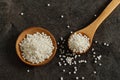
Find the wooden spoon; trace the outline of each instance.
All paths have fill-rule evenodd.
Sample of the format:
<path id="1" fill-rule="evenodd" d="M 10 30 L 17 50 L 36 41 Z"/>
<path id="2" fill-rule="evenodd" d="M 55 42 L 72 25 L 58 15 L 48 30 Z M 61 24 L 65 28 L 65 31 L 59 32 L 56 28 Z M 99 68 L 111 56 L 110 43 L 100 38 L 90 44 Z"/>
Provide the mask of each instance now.
<path id="1" fill-rule="evenodd" d="M 100 25 L 112 12 L 120 3 L 120 0 L 112 0 L 109 4 L 104 10 L 101 14 L 96 20 L 86 27 L 82 29 L 75 32 L 76 33 L 80 33 L 87 36 L 89 39 L 90 37 L 90 46 L 92 43 L 92 41 L 95 33 L 97 29 Z M 69 42 L 70 37 L 68 40 Z M 88 50 L 87 48 L 86 51 L 84 53 Z M 71 37 L 73 34 L 70 36 Z M 69 44 L 68 45 L 69 47 Z M 89 48 L 90 48 L 90 47 L 89 46 Z"/>
<path id="2" fill-rule="evenodd" d="M 56 41 L 54 37 L 48 30 L 38 27 L 31 27 L 27 29 L 22 32 L 19 36 L 16 42 L 16 50 L 17 54 L 22 61 L 27 64 L 33 66 L 40 66 L 45 64 L 52 60 L 53 57 L 55 56 L 57 47 Z M 44 61 L 38 64 L 34 64 L 24 59 L 21 54 L 22 53 L 20 49 L 19 43 L 25 38 L 27 34 L 33 34 L 37 32 L 41 32 L 39 33 L 43 32 L 49 36 L 50 36 L 51 39 L 53 43 L 54 49 L 52 52 L 52 55 L 48 58 L 50 59 L 47 59 Z"/>

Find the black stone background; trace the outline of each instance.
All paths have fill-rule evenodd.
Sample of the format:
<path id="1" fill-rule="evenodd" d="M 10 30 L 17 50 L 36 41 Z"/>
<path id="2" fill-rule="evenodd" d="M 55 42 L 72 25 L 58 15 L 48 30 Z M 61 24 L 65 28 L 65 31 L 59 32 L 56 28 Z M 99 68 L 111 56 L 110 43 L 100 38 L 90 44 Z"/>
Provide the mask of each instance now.
<path id="1" fill-rule="evenodd" d="M 39 26 L 48 29 L 55 37 L 58 42 L 61 36 L 65 37 L 70 35 L 70 31 L 75 31 L 83 28 L 96 19 L 95 14 L 98 16 L 108 4 L 111 0 L 0 0 L 0 80 L 59 80 L 60 76 L 64 76 L 67 77 L 66 80 L 74 80 L 76 79 L 69 77 L 67 73 L 61 73 L 60 68 L 57 63 L 58 63 L 58 57 L 56 56 L 60 53 L 57 52 L 55 57 L 51 62 L 44 66 L 40 67 L 31 67 L 24 64 L 24 63 L 20 61 L 16 54 L 15 47 L 15 43 L 18 36 L 23 30 L 31 26 Z M 96 67 L 98 71 L 98 73 L 94 76 L 90 74 L 88 75 L 87 76 L 86 71 L 88 74 L 90 69 L 91 70 L 95 68 L 89 65 L 93 65 L 90 63 L 88 65 L 89 67 L 87 69 L 88 71 L 81 66 L 80 76 L 81 76 L 83 73 L 86 78 L 85 80 L 120 80 L 120 28 L 120 7 L 119 5 L 113 12 L 102 24 L 98 29 L 95 35 L 94 40 L 95 41 L 96 40 L 101 43 L 105 42 L 110 43 L 110 47 L 106 48 L 102 47 L 104 46 L 98 45 L 96 46 L 100 53 L 103 53 L 107 56 L 102 56 L 104 57 L 102 61 L 103 63 L 102 67 Z M 70 29 L 65 28 L 67 25 L 71 25 Z M 22 17 L 20 14 L 22 11 L 24 14 Z M 64 14 L 64 18 L 59 17 Z M 49 7 L 47 5 L 48 3 L 51 4 Z M 30 72 L 28 73 L 27 71 L 29 68 Z M 109 51 L 109 55 L 106 55 L 108 53 Z"/>

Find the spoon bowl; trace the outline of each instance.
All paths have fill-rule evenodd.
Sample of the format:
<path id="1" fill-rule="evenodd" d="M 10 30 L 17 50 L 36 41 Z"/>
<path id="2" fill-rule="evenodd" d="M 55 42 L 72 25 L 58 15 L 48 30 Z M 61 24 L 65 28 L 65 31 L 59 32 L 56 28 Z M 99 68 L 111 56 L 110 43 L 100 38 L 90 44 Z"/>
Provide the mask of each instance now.
<path id="1" fill-rule="evenodd" d="M 78 33 L 76 34 L 81 33 L 82 35 L 86 35 L 90 40 L 89 39 L 90 45 L 91 47 L 93 39 L 93 38 L 96 31 L 100 25 L 112 12 L 120 3 L 120 0 L 112 0 L 109 4 L 104 10 L 101 14 L 96 20 L 86 27 L 82 29 L 75 32 L 73 33 Z M 87 50 L 82 53 L 88 52 L 87 51 L 90 47 L 87 49 L 85 49 Z M 74 34 L 71 34 L 68 40 L 69 42 L 70 37 Z M 69 43 L 68 46 L 69 47 Z M 71 48 L 69 48 L 69 49 L 70 49 Z"/>
<path id="2" fill-rule="evenodd" d="M 41 66 L 46 64 L 52 60 L 56 53 L 57 46 L 56 41 L 54 37 L 48 30 L 38 27 L 31 27 L 27 29 L 22 32 L 19 36 L 16 42 L 16 51 L 19 58 L 25 63 L 31 66 Z M 22 53 L 20 49 L 19 43 L 25 38 L 27 34 L 33 34 L 37 32 L 42 33 L 43 32 L 49 36 L 50 36 L 51 39 L 53 44 L 54 48 L 52 52 L 52 55 L 47 59 L 40 63 L 36 64 L 34 64 L 28 61 L 23 58 L 21 53 Z"/>

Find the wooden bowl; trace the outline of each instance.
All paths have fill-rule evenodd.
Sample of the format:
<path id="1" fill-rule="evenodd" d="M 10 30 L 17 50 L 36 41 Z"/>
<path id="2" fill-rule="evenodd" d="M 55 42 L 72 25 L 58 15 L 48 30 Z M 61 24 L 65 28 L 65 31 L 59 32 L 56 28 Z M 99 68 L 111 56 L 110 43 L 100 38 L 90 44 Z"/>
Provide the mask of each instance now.
<path id="1" fill-rule="evenodd" d="M 19 58 L 25 63 L 31 66 L 41 66 L 48 63 L 49 62 L 50 62 L 55 55 L 56 54 L 57 46 L 56 41 L 54 37 L 48 30 L 38 27 L 31 27 L 27 29 L 22 32 L 19 36 L 16 42 L 16 51 Z M 52 52 L 52 55 L 47 59 L 40 63 L 36 64 L 34 64 L 24 59 L 22 56 L 19 44 L 26 36 L 28 34 L 33 34 L 37 32 L 41 32 L 39 33 L 43 32 L 49 36 L 50 36 L 51 39 L 53 43 L 54 49 Z"/>

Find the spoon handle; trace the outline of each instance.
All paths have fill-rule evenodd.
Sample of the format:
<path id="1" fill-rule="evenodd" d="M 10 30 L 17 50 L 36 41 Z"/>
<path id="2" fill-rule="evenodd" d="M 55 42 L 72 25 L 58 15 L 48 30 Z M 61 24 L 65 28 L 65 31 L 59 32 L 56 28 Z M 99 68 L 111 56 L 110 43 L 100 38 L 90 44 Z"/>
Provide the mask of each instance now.
<path id="1" fill-rule="evenodd" d="M 116 7 L 120 4 L 120 0 L 112 0 L 109 4 L 104 10 L 98 18 L 93 22 L 94 28 L 95 29 L 97 29 L 102 22 L 109 16 Z"/>
<path id="2" fill-rule="evenodd" d="M 112 0 L 109 4 L 100 15 L 96 20 L 86 27 L 82 29 L 77 31 L 79 33 L 80 32 L 84 32 L 82 33 L 86 32 L 84 33 L 92 39 L 90 40 L 92 40 L 95 33 L 100 24 L 109 16 L 116 7 L 120 4 L 120 0 Z"/>

